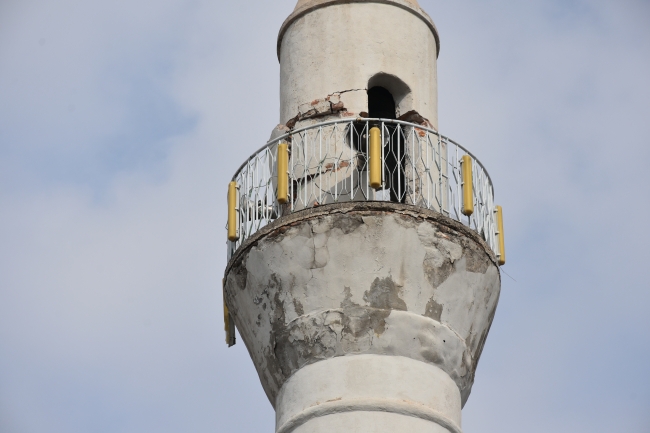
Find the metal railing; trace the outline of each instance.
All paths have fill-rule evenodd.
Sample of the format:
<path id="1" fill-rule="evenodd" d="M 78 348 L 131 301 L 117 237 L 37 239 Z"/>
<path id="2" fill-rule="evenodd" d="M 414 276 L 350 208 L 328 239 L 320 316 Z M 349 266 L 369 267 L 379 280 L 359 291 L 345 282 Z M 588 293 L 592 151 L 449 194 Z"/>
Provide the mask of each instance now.
<path id="1" fill-rule="evenodd" d="M 479 233 L 499 257 L 499 248 L 494 190 L 489 175 L 481 163 L 462 146 L 432 129 L 419 125 L 396 120 L 363 118 L 329 121 L 294 130 L 269 142 L 244 162 L 232 179 L 233 202 L 236 209 L 234 213 L 233 241 L 228 241 L 228 259 L 243 242 L 261 228 L 284 215 L 303 209 L 331 203 L 351 201 L 388 201 L 406 204 L 437 211 L 464 224 Z M 377 126 L 381 132 L 381 186 L 377 189 L 371 188 L 369 178 L 369 130 Z M 278 203 L 278 147 L 284 152 L 288 148 L 287 199 L 285 204 Z M 473 211 L 470 215 L 464 214 L 463 187 L 463 162 L 471 162 Z"/>

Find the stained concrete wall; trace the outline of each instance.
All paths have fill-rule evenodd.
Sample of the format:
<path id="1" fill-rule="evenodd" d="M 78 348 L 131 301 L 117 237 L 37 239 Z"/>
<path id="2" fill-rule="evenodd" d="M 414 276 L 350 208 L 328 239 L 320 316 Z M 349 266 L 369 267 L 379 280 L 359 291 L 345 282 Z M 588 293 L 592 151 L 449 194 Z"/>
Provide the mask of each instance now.
<path id="1" fill-rule="evenodd" d="M 282 387 L 276 402 L 276 432 L 281 433 L 304 433 L 359 432 L 370 433 L 381 432 L 460 433 L 461 413 L 461 400 L 458 388 L 446 373 L 435 366 L 406 357 L 361 354 L 354 356 L 335 357 L 303 367 L 288 379 Z"/>
<path id="2" fill-rule="evenodd" d="M 317 115 L 356 116 L 368 110 L 366 88 L 376 85 L 386 87 L 394 96 L 399 116 L 413 110 L 425 117 L 437 130 L 437 57 L 439 46 L 437 33 L 430 18 L 411 0 L 348 1 L 309 0 L 299 2 L 295 11 L 285 22 L 280 32 L 278 47 L 281 69 L 281 108 L 280 123 L 286 124 L 300 114 L 312 112 Z"/>
<path id="3" fill-rule="evenodd" d="M 500 276 L 494 255 L 479 235 L 456 222 L 437 213 L 394 203 L 368 202 L 335 204 L 302 211 L 285 217 L 266 227 L 248 240 L 233 257 L 226 272 L 226 297 L 237 326 L 253 360 L 270 402 L 277 408 L 278 396 L 286 381 L 307 366 L 341 357 L 375 355 L 406 358 L 439 369 L 455 384 L 459 405 L 464 404 L 470 393 L 477 364 L 494 315 L 500 292 Z"/>

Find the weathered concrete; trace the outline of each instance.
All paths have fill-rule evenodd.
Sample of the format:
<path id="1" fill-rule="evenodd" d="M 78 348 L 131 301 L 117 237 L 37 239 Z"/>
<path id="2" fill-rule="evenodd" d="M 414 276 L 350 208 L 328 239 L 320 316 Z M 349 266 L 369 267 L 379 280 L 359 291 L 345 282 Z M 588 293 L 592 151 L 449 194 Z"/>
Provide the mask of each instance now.
<path id="1" fill-rule="evenodd" d="M 316 433 L 338 431 L 402 431 L 409 427 L 418 432 L 458 432 L 461 419 L 461 401 L 458 388 L 445 372 L 432 365 L 401 356 L 359 355 L 332 358 L 306 366 L 294 374 L 283 386 L 277 400 L 276 426 L 278 432 L 294 431 Z M 382 413 L 382 421 L 378 423 L 378 412 Z M 341 428 L 332 428 L 338 424 Z"/>
<path id="2" fill-rule="evenodd" d="M 500 289 L 500 274 L 493 253 L 477 234 L 458 223 L 437 213 L 394 203 L 370 202 L 360 203 L 348 202 L 301 211 L 282 218 L 261 230 L 242 245 L 230 262 L 226 272 L 226 297 L 237 326 L 254 362 L 264 388 L 278 415 L 278 429 L 289 422 L 287 431 L 337 431 L 326 428 L 333 414 L 364 413 L 354 419 L 363 426 L 374 400 L 380 412 L 392 412 L 385 422 L 399 431 L 414 421 L 438 425 L 415 431 L 453 431 L 460 420 L 454 405 L 464 404 L 470 393 L 476 367 L 497 305 Z M 359 355 L 372 356 L 379 360 L 372 365 L 389 388 L 415 402 L 419 409 L 412 413 L 397 404 L 395 394 L 384 392 L 354 397 L 361 390 L 348 382 L 352 371 L 359 371 L 351 362 Z M 414 384 L 422 374 L 392 380 L 384 373 L 395 369 L 415 371 L 420 363 L 422 369 L 432 369 L 427 376 L 435 381 L 433 400 L 419 393 Z M 331 411 L 313 414 L 313 406 L 337 399 L 343 401 Z M 311 389 L 315 396 L 307 398 L 304 384 L 319 380 L 330 384 Z M 388 431 L 375 421 L 369 421 L 364 431 Z M 402 360 L 400 366 L 387 367 L 388 357 Z M 321 364 L 328 377 L 322 378 L 322 373 L 307 374 Z M 435 399 L 449 400 L 445 404 L 431 403 Z M 339 357 L 347 362 L 332 364 Z M 449 383 L 455 384 L 456 390 L 451 393 Z M 452 424 L 438 428 L 450 419 Z"/>
<path id="3" fill-rule="evenodd" d="M 293 22 L 302 16 L 318 8 L 326 7 L 338 3 L 384 3 L 399 7 L 417 15 L 421 19 L 429 26 L 436 39 L 436 44 L 437 52 L 441 51 L 438 32 L 433 21 L 430 17 L 420 6 L 417 0 L 298 0 L 297 4 L 294 10 L 284 22 L 281 27 L 278 38 L 278 58 L 280 58 L 281 42 L 285 31 Z"/>
<path id="4" fill-rule="evenodd" d="M 430 18 L 419 7 L 415 1 L 407 0 L 356 1 L 352 0 L 310 0 L 299 2 L 294 12 L 283 25 L 278 40 L 278 46 L 281 69 L 281 108 L 280 123 L 285 124 L 319 116 L 353 117 L 368 111 L 367 89 L 374 86 L 383 86 L 394 96 L 398 117 L 414 109 L 437 129 L 437 57 L 439 45 L 437 32 Z"/>

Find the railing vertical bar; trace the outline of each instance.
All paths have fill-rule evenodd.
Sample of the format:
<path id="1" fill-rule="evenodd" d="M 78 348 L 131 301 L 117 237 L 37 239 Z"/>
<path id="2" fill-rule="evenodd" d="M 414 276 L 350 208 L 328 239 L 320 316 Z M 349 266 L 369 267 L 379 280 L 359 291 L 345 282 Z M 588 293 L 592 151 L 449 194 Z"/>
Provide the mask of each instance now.
<path id="1" fill-rule="evenodd" d="M 350 176 L 351 180 L 350 185 L 350 201 L 353 201 L 355 197 L 354 190 L 355 189 L 354 182 L 354 176 L 355 168 L 353 165 L 353 154 L 352 146 L 353 142 L 352 138 L 352 134 L 351 132 L 350 141 L 350 159 L 349 163 L 350 171 Z M 352 124 L 348 124 L 348 128 L 352 131 Z"/>
<path id="2" fill-rule="evenodd" d="M 417 161 L 417 158 L 413 158 L 415 159 L 411 165 L 411 172 L 412 170 L 411 178 L 413 179 L 414 195 L 413 200 L 413 204 L 417 204 L 417 193 L 415 193 L 417 186 L 416 182 L 415 161 Z M 415 131 L 415 127 L 411 127 L 411 132 L 410 130 L 411 138 L 411 143 L 412 147 L 411 151 L 412 155 L 416 155 L 415 147 L 416 135 Z"/>
<path id="3" fill-rule="evenodd" d="M 397 163 L 395 169 L 397 172 L 398 193 L 397 196 L 398 202 L 402 202 L 401 187 L 401 160 L 401 156 L 400 135 L 401 134 L 397 133 Z"/>
<path id="4" fill-rule="evenodd" d="M 429 210 L 432 206 L 432 194 L 435 200 L 437 185 L 434 185 L 434 181 L 430 171 L 434 168 L 435 162 L 435 149 L 431 142 L 430 133 L 426 132 L 425 146 L 426 150 L 424 155 L 425 161 L 425 166 L 427 169 L 425 173 L 426 175 L 425 179 L 427 191 L 426 196 L 426 205 Z M 432 155 L 429 155 L 431 151 Z"/>
<path id="5" fill-rule="evenodd" d="M 365 147 L 366 150 L 365 161 L 366 185 L 365 183 L 366 195 L 366 200 L 374 199 L 374 194 L 372 198 L 370 196 L 370 189 L 369 159 L 368 154 L 369 156 L 369 121 L 366 121 L 363 131 L 362 137 L 366 136 L 365 137 L 366 142 Z"/>
<path id="6" fill-rule="evenodd" d="M 290 159 L 289 170 L 290 176 L 289 174 L 290 188 L 290 200 L 291 212 L 295 211 L 295 201 L 294 180 L 295 170 L 294 172 L 295 156 L 294 141 L 292 137 L 290 144 Z"/>
<path id="7" fill-rule="evenodd" d="M 387 169 L 386 165 L 385 150 L 385 138 L 386 140 L 385 124 L 383 120 L 381 123 L 381 153 L 382 157 L 381 162 L 381 187 L 384 191 L 386 187 L 385 170 Z M 392 184 L 389 188 L 389 197 L 390 195 L 390 189 L 392 189 Z M 389 139 L 390 141 L 390 136 Z"/>

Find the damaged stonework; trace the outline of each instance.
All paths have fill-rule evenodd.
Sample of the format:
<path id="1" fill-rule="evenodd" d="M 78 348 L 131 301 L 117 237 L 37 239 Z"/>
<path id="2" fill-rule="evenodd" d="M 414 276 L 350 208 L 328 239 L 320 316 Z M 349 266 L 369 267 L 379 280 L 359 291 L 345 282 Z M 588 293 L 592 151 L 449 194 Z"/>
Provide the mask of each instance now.
<path id="1" fill-rule="evenodd" d="M 280 137 L 290 132 L 290 128 L 287 126 L 282 124 L 278 124 L 273 130 L 268 141 L 269 142 L 271 142 Z"/>
<path id="2" fill-rule="evenodd" d="M 235 253 L 226 272 L 226 296 L 237 326 L 253 360 L 269 400 L 275 406 L 277 394 L 285 381 L 304 366 L 336 357 L 366 354 L 406 357 L 441 368 L 457 385 L 464 404 L 470 393 L 476 367 L 496 309 L 500 290 L 500 276 L 494 255 L 479 235 L 456 222 L 437 213 L 394 203 L 367 202 L 328 205 L 291 214 L 260 230 Z"/>
<path id="3" fill-rule="evenodd" d="M 347 109 L 346 106 L 358 106 L 360 101 L 363 100 L 363 107 L 367 106 L 367 88 L 361 89 L 352 89 L 334 92 L 323 98 L 316 99 L 298 106 L 298 114 L 287 121 L 285 125 L 279 125 L 290 130 L 331 119 L 333 117 L 337 118 L 354 117 L 368 117 L 368 113 L 364 111 L 356 113 Z M 436 129 L 431 121 L 423 116 L 416 110 L 410 110 L 398 117 L 397 120 L 403 121 L 424 126 L 432 129 Z"/>
<path id="4" fill-rule="evenodd" d="M 349 97 L 353 93 L 363 92 L 364 95 L 367 89 L 351 89 L 346 91 L 335 92 L 321 99 L 316 99 L 310 102 L 302 104 L 298 106 L 298 114 L 287 122 L 286 126 L 291 129 L 295 128 L 298 123 L 306 121 L 310 119 L 317 119 L 322 122 L 324 117 L 330 117 L 334 114 L 337 118 L 348 117 L 355 117 L 355 113 L 350 112 L 346 109 L 345 94 Z"/>
<path id="5" fill-rule="evenodd" d="M 418 124 L 425 127 L 432 129 L 436 129 L 430 121 L 421 115 L 415 110 L 411 110 L 400 116 L 399 116 L 397 120 Z"/>
<path id="6" fill-rule="evenodd" d="M 309 103 L 303 104 L 299 106 L 299 118 L 302 120 L 307 118 L 318 117 L 338 112 L 344 110 L 344 104 L 341 100 L 341 93 L 334 93 L 323 99 L 317 99 Z"/>

